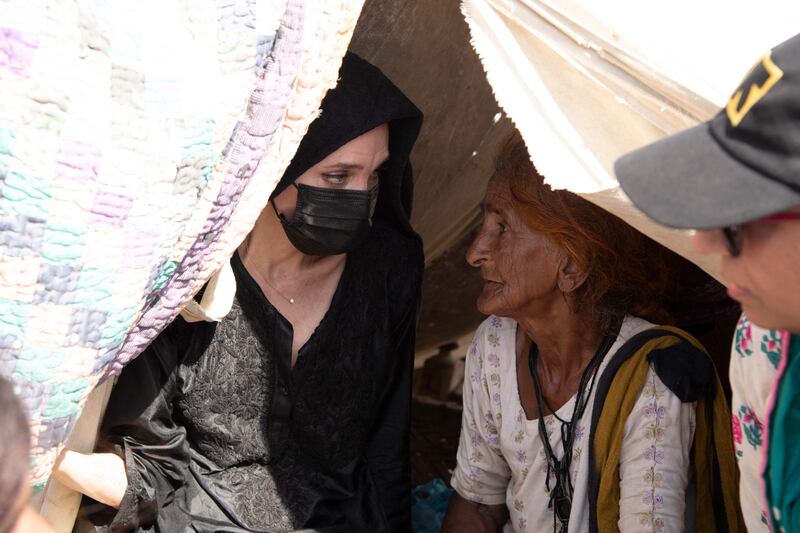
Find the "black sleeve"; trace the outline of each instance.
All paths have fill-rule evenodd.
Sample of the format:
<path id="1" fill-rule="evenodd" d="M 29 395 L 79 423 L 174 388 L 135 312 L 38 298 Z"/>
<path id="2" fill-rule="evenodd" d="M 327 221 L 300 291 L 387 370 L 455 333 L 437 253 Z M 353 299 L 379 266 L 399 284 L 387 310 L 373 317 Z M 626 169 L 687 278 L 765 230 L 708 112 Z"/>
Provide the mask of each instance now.
<path id="1" fill-rule="evenodd" d="M 422 255 L 419 249 L 418 259 L 405 273 L 405 279 L 400 280 L 405 286 L 405 305 L 396 323 L 393 338 L 394 355 L 397 365 L 394 377 L 388 390 L 371 439 L 367 449 L 367 461 L 380 495 L 390 532 L 405 532 L 411 531 L 409 438 L 412 384 L 417 318 L 419 305 L 422 267 Z"/>
<path id="2" fill-rule="evenodd" d="M 113 450 L 124 457 L 128 484 L 119 509 L 108 527 L 110 531 L 128 531 L 147 526 L 154 522 L 160 509 L 173 498 L 175 490 L 182 485 L 188 466 L 188 454 L 184 428 L 176 424 L 172 415 L 173 400 L 176 392 L 178 353 L 174 329 L 171 325 L 136 359 L 124 368 L 111 394 L 101 430 L 99 449 Z"/>

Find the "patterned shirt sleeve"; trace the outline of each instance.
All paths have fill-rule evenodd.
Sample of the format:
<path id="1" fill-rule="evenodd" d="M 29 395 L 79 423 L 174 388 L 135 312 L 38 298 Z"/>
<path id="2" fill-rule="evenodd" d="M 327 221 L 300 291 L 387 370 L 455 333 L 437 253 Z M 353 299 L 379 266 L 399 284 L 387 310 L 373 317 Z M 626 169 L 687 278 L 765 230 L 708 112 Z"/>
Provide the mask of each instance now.
<path id="1" fill-rule="evenodd" d="M 742 512 L 748 531 L 768 533 L 770 529 L 764 498 L 761 472 L 765 441 L 765 421 L 772 385 L 776 376 L 778 364 L 782 350 L 781 338 L 779 332 L 761 328 L 751 323 L 743 314 L 735 331 L 729 370 L 732 393 L 732 432 L 737 462 L 740 472 L 739 494 Z"/>
<path id="2" fill-rule="evenodd" d="M 651 368 L 648 373 L 645 385 L 625 425 L 625 431 L 620 460 L 620 532 L 683 532 L 685 527 L 685 499 L 690 467 L 690 453 L 695 427 L 695 403 L 684 403 L 665 386 Z"/>
<path id="3" fill-rule="evenodd" d="M 452 486 L 463 498 L 479 503 L 490 505 L 504 504 L 511 473 L 499 447 L 499 429 L 492 411 L 488 386 L 483 367 L 483 355 L 482 339 L 485 327 L 481 327 L 476 334 L 467 354 L 463 392 L 463 413 L 460 440 L 457 456 L 457 465 L 451 481 Z"/>

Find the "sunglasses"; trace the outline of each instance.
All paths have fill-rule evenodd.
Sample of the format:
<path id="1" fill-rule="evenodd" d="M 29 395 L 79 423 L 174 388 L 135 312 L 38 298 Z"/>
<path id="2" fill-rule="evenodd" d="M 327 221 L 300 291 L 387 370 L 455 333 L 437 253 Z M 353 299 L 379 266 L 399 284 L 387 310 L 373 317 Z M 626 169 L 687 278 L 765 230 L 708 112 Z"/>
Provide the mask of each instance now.
<path id="1" fill-rule="evenodd" d="M 747 224 L 751 224 L 772 223 L 784 221 L 800 221 L 800 213 L 792 213 L 781 213 L 769 216 L 743 224 L 733 225 L 722 228 L 728 253 L 733 257 L 737 257 L 741 254 L 744 237 L 744 229 Z"/>

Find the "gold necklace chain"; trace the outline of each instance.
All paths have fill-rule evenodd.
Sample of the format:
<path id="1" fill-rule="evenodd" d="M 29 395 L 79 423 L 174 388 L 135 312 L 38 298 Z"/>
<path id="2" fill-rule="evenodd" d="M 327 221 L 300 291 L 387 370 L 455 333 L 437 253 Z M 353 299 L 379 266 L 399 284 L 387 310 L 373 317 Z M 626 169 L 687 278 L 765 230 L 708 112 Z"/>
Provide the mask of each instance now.
<path id="1" fill-rule="evenodd" d="M 266 277 L 259 274 L 259 278 L 261 279 L 281 297 L 285 300 L 290 304 L 294 304 L 295 302 L 294 298 L 290 298 L 286 296 L 280 291 L 271 283 L 269 281 Z"/>
<path id="2" fill-rule="evenodd" d="M 286 296 L 279 290 L 268 280 L 266 275 L 262 275 L 257 269 L 254 269 L 250 276 L 256 277 L 265 283 L 273 290 L 283 299 L 290 304 L 294 304 L 296 299 L 290 298 Z M 243 244 L 245 249 L 249 247 L 250 235 L 249 233 Z M 241 261 L 244 263 L 244 260 Z"/>

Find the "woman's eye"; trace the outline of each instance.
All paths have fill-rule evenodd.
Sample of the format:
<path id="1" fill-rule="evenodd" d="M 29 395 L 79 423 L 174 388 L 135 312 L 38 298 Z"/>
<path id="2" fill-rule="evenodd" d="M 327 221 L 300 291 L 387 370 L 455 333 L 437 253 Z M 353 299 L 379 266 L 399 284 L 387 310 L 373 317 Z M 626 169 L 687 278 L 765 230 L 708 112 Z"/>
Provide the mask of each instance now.
<path id="1" fill-rule="evenodd" d="M 338 185 L 344 184 L 348 178 L 347 174 L 335 174 L 327 173 L 323 175 L 324 179 L 330 183 Z"/>
<path id="2" fill-rule="evenodd" d="M 501 221 L 502 222 L 498 222 L 498 226 L 500 229 L 500 233 L 504 233 L 507 231 L 508 227 L 506 223 Z"/>

